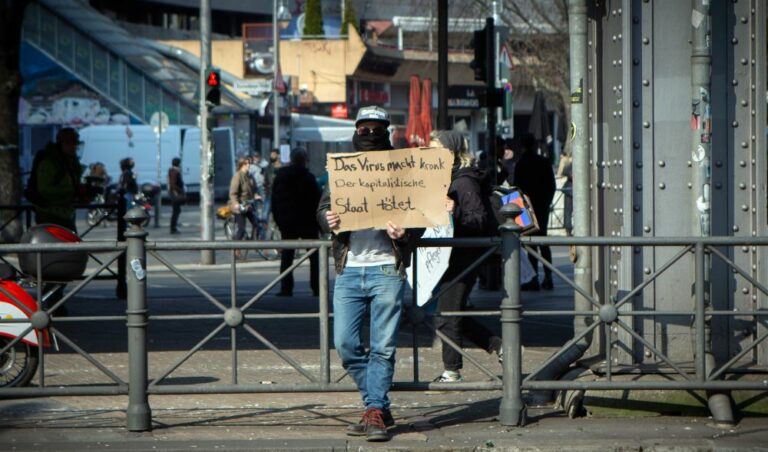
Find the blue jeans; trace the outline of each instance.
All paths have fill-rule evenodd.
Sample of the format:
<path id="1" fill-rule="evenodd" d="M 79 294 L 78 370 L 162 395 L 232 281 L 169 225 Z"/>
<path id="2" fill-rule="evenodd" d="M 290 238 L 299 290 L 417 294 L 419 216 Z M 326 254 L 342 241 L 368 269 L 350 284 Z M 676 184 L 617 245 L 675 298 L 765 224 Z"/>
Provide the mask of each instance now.
<path id="1" fill-rule="evenodd" d="M 348 267 L 336 278 L 333 301 L 334 311 L 334 342 L 344 368 L 354 380 L 360 392 L 366 408 L 389 409 L 390 401 L 387 395 L 393 379 L 397 333 L 401 315 L 405 283 L 405 277 L 397 272 L 394 265 L 369 267 Z M 366 352 L 365 346 L 362 336 L 365 313 L 370 306 L 370 351 Z"/>

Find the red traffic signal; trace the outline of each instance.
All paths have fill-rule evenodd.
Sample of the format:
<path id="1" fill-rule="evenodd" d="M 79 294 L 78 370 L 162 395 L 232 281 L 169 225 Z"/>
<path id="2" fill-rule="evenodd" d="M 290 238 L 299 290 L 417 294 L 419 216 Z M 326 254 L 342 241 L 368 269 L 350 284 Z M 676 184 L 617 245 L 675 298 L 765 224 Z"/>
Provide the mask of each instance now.
<path id="1" fill-rule="evenodd" d="M 209 70 L 206 80 L 207 85 L 213 87 L 219 87 L 220 85 L 220 76 L 219 71 L 215 70 Z"/>
<path id="2" fill-rule="evenodd" d="M 214 107 L 220 105 L 221 99 L 221 84 L 220 71 L 217 69 L 210 68 L 206 70 L 206 101 L 208 105 Z"/>

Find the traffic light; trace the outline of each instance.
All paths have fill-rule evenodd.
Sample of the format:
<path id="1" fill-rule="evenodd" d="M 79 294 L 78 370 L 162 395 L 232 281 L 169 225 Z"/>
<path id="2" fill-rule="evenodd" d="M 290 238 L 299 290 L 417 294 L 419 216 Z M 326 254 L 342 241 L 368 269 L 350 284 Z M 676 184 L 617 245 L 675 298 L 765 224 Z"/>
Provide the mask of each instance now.
<path id="1" fill-rule="evenodd" d="M 206 103 L 210 106 L 218 106 L 221 102 L 221 81 L 219 69 L 211 68 L 206 69 Z"/>
<path id="2" fill-rule="evenodd" d="M 473 47 L 474 53 L 474 59 L 470 62 L 470 66 L 474 71 L 474 79 L 480 81 L 487 82 L 487 66 L 486 55 L 487 51 L 486 32 L 485 28 L 481 30 L 475 30 L 473 33 L 473 38 L 470 45 Z"/>

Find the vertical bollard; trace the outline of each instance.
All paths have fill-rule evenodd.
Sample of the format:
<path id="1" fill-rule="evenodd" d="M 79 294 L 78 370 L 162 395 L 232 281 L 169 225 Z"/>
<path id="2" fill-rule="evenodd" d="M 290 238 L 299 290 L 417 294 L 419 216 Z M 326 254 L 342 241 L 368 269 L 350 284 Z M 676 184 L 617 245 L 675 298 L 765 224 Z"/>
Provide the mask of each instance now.
<path id="1" fill-rule="evenodd" d="M 331 382 L 330 361 L 330 313 L 329 306 L 330 302 L 329 297 L 329 259 L 328 246 L 321 246 L 318 248 L 319 260 L 318 264 L 319 268 L 319 315 L 320 339 L 320 363 L 321 381 L 324 386 Z"/>
<path id="2" fill-rule="evenodd" d="M 121 194 L 118 198 L 117 219 L 117 241 L 121 242 L 125 241 L 126 222 L 127 204 L 126 199 Z M 116 298 L 125 300 L 127 291 L 126 282 L 126 260 L 125 255 L 121 255 L 118 259 L 118 272 L 116 288 Z"/>
<path id="3" fill-rule="evenodd" d="M 147 393 L 148 377 L 146 328 L 148 320 L 146 297 L 146 256 L 145 243 L 147 232 L 143 230 L 142 224 L 148 220 L 147 213 L 141 208 L 136 207 L 130 210 L 125 216 L 126 221 L 130 223 L 130 229 L 125 235 L 127 239 L 126 257 L 127 291 L 127 308 L 126 312 L 128 333 L 129 374 L 129 402 L 127 410 L 127 430 L 132 431 L 147 431 L 151 429 L 151 410 L 149 406 Z"/>
<path id="4" fill-rule="evenodd" d="M 503 386 L 499 417 L 502 425 L 509 426 L 519 426 L 525 424 L 526 411 L 522 396 L 522 351 L 521 336 L 522 304 L 520 298 L 520 243 L 518 235 L 521 229 L 514 220 L 521 212 L 520 208 L 513 204 L 508 204 L 502 207 L 501 212 L 506 219 L 505 223 L 499 227 L 502 238 L 503 280 L 504 297 L 500 305 L 501 315 L 503 362 Z"/>

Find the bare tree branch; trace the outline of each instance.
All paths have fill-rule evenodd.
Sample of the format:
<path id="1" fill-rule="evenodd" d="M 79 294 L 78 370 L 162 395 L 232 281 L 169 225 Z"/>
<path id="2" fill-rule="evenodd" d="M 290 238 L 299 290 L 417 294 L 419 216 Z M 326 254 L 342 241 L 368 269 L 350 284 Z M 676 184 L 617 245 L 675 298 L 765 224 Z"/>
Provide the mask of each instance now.
<path id="1" fill-rule="evenodd" d="M 552 18 L 553 14 L 544 12 L 541 7 L 541 4 L 534 1 L 531 4 L 534 10 L 544 22 L 545 22 L 557 33 L 565 33 L 562 22 L 557 24 Z"/>
<path id="2" fill-rule="evenodd" d="M 519 5 L 515 2 L 509 2 L 508 4 L 515 15 L 527 25 L 534 32 L 540 34 L 545 32 L 535 25 L 533 23 L 527 15 L 520 9 Z"/>
<path id="3" fill-rule="evenodd" d="M 567 26 L 568 20 L 568 10 L 567 1 L 565 0 L 555 0 L 555 4 L 560 14 L 561 19 L 562 17 L 562 22 L 566 24 Z"/>

